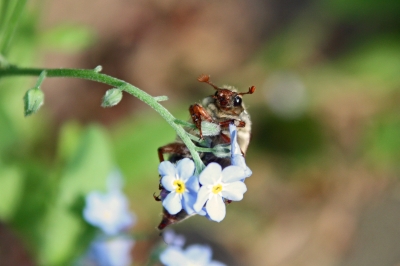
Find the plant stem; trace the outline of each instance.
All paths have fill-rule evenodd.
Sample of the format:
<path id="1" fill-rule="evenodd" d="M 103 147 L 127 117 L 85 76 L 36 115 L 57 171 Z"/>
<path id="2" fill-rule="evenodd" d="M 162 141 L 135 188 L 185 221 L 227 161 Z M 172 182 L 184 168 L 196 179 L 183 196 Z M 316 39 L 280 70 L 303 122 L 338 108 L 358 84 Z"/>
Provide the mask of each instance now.
<path id="1" fill-rule="evenodd" d="M 199 174 L 205 167 L 198 154 L 196 151 L 196 147 L 191 140 L 184 129 L 179 124 L 175 123 L 176 119 L 165 107 L 158 103 L 157 98 L 155 98 L 134 86 L 126 82 L 110 76 L 93 71 L 95 70 L 81 69 L 48 69 L 26 68 L 20 68 L 13 66 L 8 68 L 0 69 L 0 78 L 7 76 L 21 76 L 25 75 L 30 76 L 39 76 L 44 71 L 46 71 L 46 77 L 70 77 L 90 80 L 107 84 L 114 87 L 119 87 L 128 93 L 134 96 L 147 104 L 162 116 L 172 128 L 173 128 L 189 150 L 196 165 L 196 174 Z"/>

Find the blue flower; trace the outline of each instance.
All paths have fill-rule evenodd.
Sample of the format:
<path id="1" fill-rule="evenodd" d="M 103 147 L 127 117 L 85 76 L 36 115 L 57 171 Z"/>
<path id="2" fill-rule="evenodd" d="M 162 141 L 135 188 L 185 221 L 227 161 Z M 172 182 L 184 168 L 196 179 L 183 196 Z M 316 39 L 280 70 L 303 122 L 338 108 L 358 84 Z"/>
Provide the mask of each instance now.
<path id="1" fill-rule="evenodd" d="M 134 214 L 129 211 L 128 203 L 127 199 L 120 190 L 122 183 L 121 178 L 113 173 L 109 178 L 109 185 L 108 183 L 109 190 L 106 194 L 98 191 L 93 191 L 86 196 L 86 204 L 83 213 L 84 218 L 86 221 L 94 226 L 98 227 L 105 233 L 109 235 L 114 235 L 134 225 L 136 218 Z"/>
<path id="2" fill-rule="evenodd" d="M 182 248 L 175 246 L 170 246 L 163 251 L 160 255 L 160 261 L 166 266 L 186 266 L 190 265 L 197 266 L 226 266 L 222 263 L 217 261 L 212 261 L 212 251 L 210 247 L 203 245 L 194 244 L 188 247 L 184 251 Z"/>
<path id="3" fill-rule="evenodd" d="M 193 205 L 196 201 L 197 193 L 199 189 L 199 183 L 197 177 L 193 175 L 195 169 L 194 162 L 188 158 L 184 158 L 177 163 L 176 168 L 171 162 L 167 161 L 161 162 L 158 169 L 161 176 L 161 183 L 165 190 L 169 191 L 168 195 L 164 198 L 162 203 L 165 209 L 172 215 L 176 214 L 182 210 L 182 207 L 189 215 L 194 213 Z"/>
<path id="4" fill-rule="evenodd" d="M 114 237 L 112 238 L 99 238 L 94 241 L 91 245 L 87 254 L 84 259 L 79 262 L 78 265 L 105 266 L 128 266 L 132 264 L 131 251 L 135 243 L 133 239 L 126 237 Z"/>
<path id="5" fill-rule="evenodd" d="M 245 174 L 245 178 L 246 178 L 252 175 L 252 172 L 248 166 L 246 165 L 245 160 L 239 145 L 238 146 L 237 137 L 237 129 L 235 125 L 230 123 L 229 127 L 231 142 L 231 164 L 237 166 L 241 167 L 244 170 Z"/>
<path id="6" fill-rule="evenodd" d="M 177 247 L 181 247 L 184 245 L 185 241 L 185 237 L 181 235 L 177 234 L 175 234 L 175 232 L 171 230 L 166 230 L 163 234 L 164 242 L 169 245 L 171 246 L 172 245 Z"/>
<path id="7" fill-rule="evenodd" d="M 228 200 L 237 201 L 241 200 L 243 198 L 243 194 L 247 191 L 247 187 L 241 180 L 245 178 L 245 172 L 240 166 L 228 166 L 222 170 L 221 166 L 216 163 L 211 163 L 200 173 L 199 180 L 202 185 L 198 193 L 197 199 L 194 205 L 194 209 L 196 212 L 200 212 L 204 206 L 209 217 L 213 220 L 219 222 L 223 220 L 226 214 L 226 209 L 224 199 Z"/>

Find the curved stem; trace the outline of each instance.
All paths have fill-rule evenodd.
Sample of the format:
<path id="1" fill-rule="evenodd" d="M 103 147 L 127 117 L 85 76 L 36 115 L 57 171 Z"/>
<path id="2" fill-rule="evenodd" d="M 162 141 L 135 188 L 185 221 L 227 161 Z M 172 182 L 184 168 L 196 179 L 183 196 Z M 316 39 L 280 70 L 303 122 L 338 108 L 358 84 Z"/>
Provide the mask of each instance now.
<path id="1" fill-rule="evenodd" d="M 205 167 L 198 154 L 196 151 L 196 147 L 188 136 L 185 130 L 179 125 L 175 123 L 176 119 L 165 107 L 158 103 L 157 98 L 152 97 L 151 95 L 126 82 L 104 74 L 99 73 L 93 70 L 83 69 L 49 69 L 27 68 L 20 68 L 12 66 L 7 68 L 1 69 L 0 67 L 0 78 L 7 76 L 20 76 L 22 75 L 39 76 L 43 70 L 47 73 L 46 77 L 70 77 L 90 80 L 107 84 L 114 87 L 121 87 L 123 90 L 149 105 L 151 107 L 163 117 L 171 127 L 175 130 L 177 134 L 185 144 L 189 150 L 196 165 L 196 173 L 199 174 Z"/>

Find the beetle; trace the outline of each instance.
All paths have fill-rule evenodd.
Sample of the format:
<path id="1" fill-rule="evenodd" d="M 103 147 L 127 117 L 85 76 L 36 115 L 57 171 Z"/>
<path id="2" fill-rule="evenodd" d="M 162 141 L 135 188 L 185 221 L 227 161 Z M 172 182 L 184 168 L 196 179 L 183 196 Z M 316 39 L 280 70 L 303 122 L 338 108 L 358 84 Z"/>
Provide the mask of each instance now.
<path id="1" fill-rule="evenodd" d="M 242 95 L 253 94 L 256 90 L 255 86 L 249 87 L 248 91 L 239 93 L 233 86 L 226 86 L 219 87 L 213 84 L 210 80 L 210 76 L 202 74 L 197 80 L 200 82 L 205 83 L 211 86 L 216 90 L 214 94 L 205 98 L 199 103 L 195 103 L 189 107 L 189 111 L 193 125 L 194 123 L 195 129 L 188 127 L 187 132 L 198 137 L 200 141 L 194 141 L 197 146 L 212 148 L 220 144 L 230 144 L 229 124 L 233 123 L 237 127 L 238 133 L 238 143 L 243 155 L 246 154 L 251 138 L 251 119 L 243 103 Z M 179 137 L 174 142 L 158 148 L 158 155 L 160 162 L 164 161 L 164 154 L 170 154 L 168 160 L 174 163 L 183 158 L 191 158 L 190 152 Z M 163 218 L 157 229 L 162 230 L 167 226 L 181 221 L 190 217 L 183 209 L 175 215 L 171 215 L 163 207 Z M 223 169 L 231 164 L 230 157 L 219 157 L 210 152 L 200 152 L 199 155 L 205 165 L 214 162 L 219 163 Z M 202 125 L 203 121 L 216 124 L 221 128 L 219 134 L 210 136 L 203 134 Z M 153 195 L 156 201 L 162 201 L 168 193 L 160 183 L 159 187 L 161 192 L 159 196 Z"/>

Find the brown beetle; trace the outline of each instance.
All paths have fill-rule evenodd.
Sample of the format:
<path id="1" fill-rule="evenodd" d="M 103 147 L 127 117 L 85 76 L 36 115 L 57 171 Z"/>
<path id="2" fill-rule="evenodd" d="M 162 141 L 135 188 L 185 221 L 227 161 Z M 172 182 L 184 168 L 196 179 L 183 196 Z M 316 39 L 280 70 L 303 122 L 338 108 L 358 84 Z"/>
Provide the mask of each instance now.
<path id="1" fill-rule="evenodd" d="M 201 75 L 197 80 L 211 85 L 216 90 L 215 94 L 207 97 L 202 100 L 201 104 L 197 103 L 190 106 L 189 110 L 192 122 L 198 130 L 191 128 L 187 129 L 188 132 L 199 137 L 199 141 L 194 143 L 198 146 L 212 148 L 219 144 L 230 144 L 229 124 L 234 123 L 238 130 L 238 143 L 244 156 L 250 143 L 251 127 L 251 122 L 250 117 L 242 101 L 242 96 L 246 94 L 253 94 L 255 91 L 255 86 L 251 86 L 247 92 L 242 93 L 238 93 L 235 88 L 228 86 L 218 87 L 211 82 L 208 75 Z M 180 138 L 177 138 L 175 142 L 166 145 L 158 148 L 158 154 L 160 162 L 164 161 L 164 154 L 168 153 L 170 156 L 168 160 L 174 163 L 181 159 L 186 157 L 191 158 L 190 152 Z M 163 218 L 157 229 L 162 230 L 167 226 L 181 221 L 190 217 L 183 208 L 179 213 L 172 215 L 163 208 Z M 230 157 L 220 158 L 209 152 L 201 152 L 199 155 L 205 165 L 211 162 L 218 162 L 223 168 L 231 165 Z M 211 136 L 204 136 L 201 125 L 203 120 L 219 125 L 221 129 L 219 134 Z M 169 192 L 160 186 L 161 191 L 159 196 L 153 196 L 158 201 L 163 200 Z"/>

